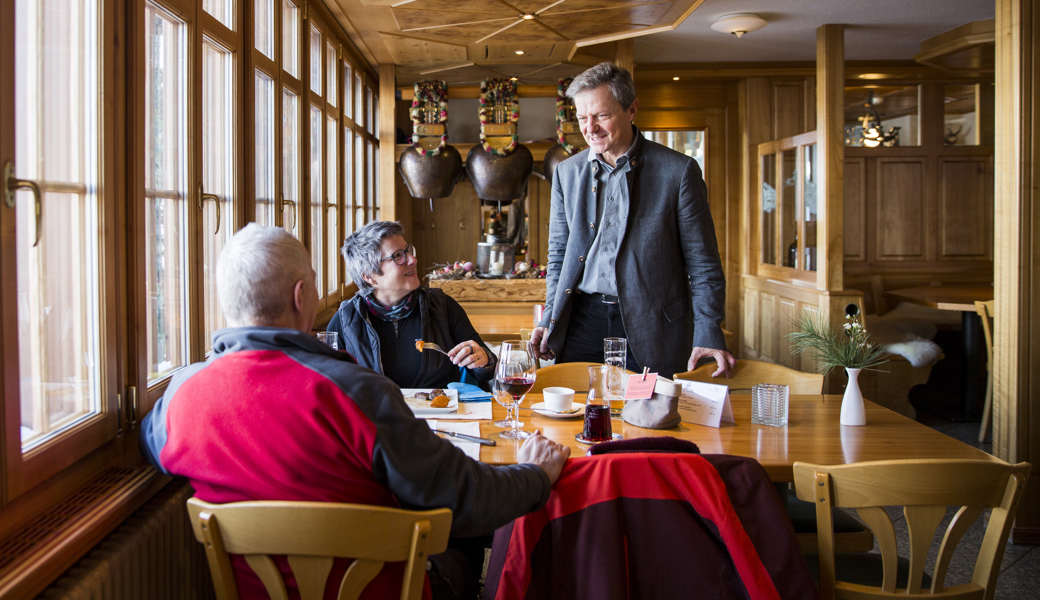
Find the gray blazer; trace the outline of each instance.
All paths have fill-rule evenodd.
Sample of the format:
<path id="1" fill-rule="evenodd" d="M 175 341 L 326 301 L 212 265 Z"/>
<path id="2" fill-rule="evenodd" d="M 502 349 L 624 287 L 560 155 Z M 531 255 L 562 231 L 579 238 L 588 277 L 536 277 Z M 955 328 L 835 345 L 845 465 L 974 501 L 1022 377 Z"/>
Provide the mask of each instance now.
<path id="1" fill-rule="evenodd" d="M 621 313 L 630 348 L 639 364 L 668 377 L 685 370 L 693 347 L 726 349 L 721 323 L 724 317 L 725 280 L 701 171 L 696 160 L 646 139 L 636 128 L 636 146 L 631 156 L 632 170 L 627 174 L 630 200 L 626 229 L 618 250 L 615 270 Z M 559 164 L 553 178 L 547 273 L 547 300 L 541 325 L 549 328 L 548 345 L 557 354 L 562 349 L 572 306 L 570 300 L 582 277 L 586 255 L 596 235 L 597 211 L 591 189 L 595 181 L 586 150 Z"/>

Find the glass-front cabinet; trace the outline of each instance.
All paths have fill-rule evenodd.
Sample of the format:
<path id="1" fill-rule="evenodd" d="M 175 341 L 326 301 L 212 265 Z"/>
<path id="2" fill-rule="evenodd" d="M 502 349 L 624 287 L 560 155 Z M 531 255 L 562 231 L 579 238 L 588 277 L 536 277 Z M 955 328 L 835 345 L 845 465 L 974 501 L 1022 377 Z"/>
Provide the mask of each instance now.
<path id="1" fill-rule="evenodd" d="M 818 170 L 816 132 L 808 133 L 759 145 L 759 162 L 760 188 L 758 196 L 758 224 L 759 236 L 758 261 L 760 274 L 815 283 L 817 264 L 817 188 Z"/>

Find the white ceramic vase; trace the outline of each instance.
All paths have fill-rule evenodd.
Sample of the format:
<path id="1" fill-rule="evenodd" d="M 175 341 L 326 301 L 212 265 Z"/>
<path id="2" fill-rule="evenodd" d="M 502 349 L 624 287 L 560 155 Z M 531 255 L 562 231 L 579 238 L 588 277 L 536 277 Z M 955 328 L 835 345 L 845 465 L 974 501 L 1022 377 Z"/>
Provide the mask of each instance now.
<path id="1" fill-rule="evenodd" d="M 848 383 L 846 388 L 841 406 L 840 415 L 840 424 L 844 426 L 862 426 L 866 424 L 864 402 L 858 379 L 861 369 L 855 368 L 845 368 L 848 375 Z"/>

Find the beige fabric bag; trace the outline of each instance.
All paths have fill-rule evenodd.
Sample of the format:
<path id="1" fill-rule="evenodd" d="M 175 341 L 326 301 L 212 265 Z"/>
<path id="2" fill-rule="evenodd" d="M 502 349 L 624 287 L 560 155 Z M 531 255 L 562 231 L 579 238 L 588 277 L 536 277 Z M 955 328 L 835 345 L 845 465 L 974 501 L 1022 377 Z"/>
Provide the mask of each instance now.
<path id="1" fill-rule="evenodd" d="M 626 400 L 622 414 L 622 419 L 626 422 L 635 426 L 653 429 L 668 429 L 678 426 L 681 420 L 678 410 L 678 400 L 681 389 L 681 385 L 672 380 L 659 377 L 656 383 L 654 393 L 650 399 Z"/>

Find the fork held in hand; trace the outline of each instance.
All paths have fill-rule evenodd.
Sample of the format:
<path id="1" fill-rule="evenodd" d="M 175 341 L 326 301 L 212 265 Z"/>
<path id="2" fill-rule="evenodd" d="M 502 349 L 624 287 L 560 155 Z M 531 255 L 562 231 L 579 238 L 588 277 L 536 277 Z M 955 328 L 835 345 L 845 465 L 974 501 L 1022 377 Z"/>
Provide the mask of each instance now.
<path id="1" fill-rule="evenodd" d="M 431 350 L 439 352 L 445 355 L 450 357 L 446 351 L 441 348 L 435 343 L 429 342 L 425 342 L 420 339 L 416 339 L 416 347 L 418 351 L 422 352 L 426 350 Z"/>

